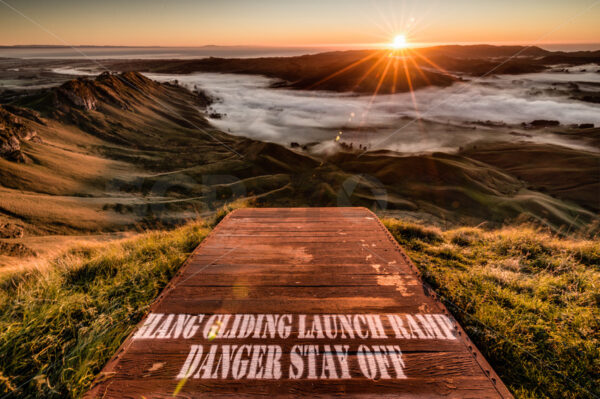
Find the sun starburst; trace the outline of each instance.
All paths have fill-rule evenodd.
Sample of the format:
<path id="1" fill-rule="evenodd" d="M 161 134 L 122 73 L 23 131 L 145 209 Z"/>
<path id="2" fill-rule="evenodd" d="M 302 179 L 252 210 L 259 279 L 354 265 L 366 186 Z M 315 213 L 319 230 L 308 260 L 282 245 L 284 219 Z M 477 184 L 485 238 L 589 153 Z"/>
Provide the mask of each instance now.
<path id="1" fill-rule="evenodd" d="M 375 101 L 377 96 L 401 93 L 407 93 L 420 126 L 420 112 L 415 91 L 422 87 L 435 84 L 435 80 L 440 80 L 439 75 L 446 75 L 455 80 L 453 75 L 444 69 L 425 54 L 429 55 L 426 49 L 418 48 L 418 21 L 411 16 L 398 22 L 394 20 L 385 22 L 380 26 L 386 31 L 377 37 L 388 38 L 388 42 L 378 41 L 377 50 L 369 51 L 356 58 L 349 58 L 348 63 L 344 63 L 328 71 L 326 75 L 308 86 L 312 89 L 324 88 L 327 81 L 330 87 L 343 86 L 364 94 L 368 93 L 370 97 L 365 108 L 361 114 L 358 129 L 358 134 L 369 134 L 369 129 L 362 130 L 367 123 L 367 118 Z M 406 96 L 396 96 L 393 100 L 405 101 Z M 341 134 L 337 134 L 335 140 L 341 142 Z"/>
<path id="2" fill-rule="evenodd" d="M 408 42 L 406 36 L 403 34 L 399 34 L 394 37 L 394 38 L 390 46 L 394 49 L 403 49 L 407 47 L 408 46 Z"/>

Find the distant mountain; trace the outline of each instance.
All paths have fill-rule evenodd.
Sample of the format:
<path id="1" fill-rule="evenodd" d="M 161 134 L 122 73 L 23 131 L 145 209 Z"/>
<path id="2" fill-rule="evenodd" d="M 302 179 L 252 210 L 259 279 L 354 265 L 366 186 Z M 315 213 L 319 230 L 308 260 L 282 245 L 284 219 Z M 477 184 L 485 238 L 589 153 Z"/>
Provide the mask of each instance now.
<path id="1" fill-rule="evenodd" d="M 536 46 L 499 46 L 493 45 L 479 44 L 477 45 L 448 45 L 429 47 L 418 50 L 420 51 L 455 57 L 458 58 L 475 58 L 498 57 L 512 57 L 517 55 L 524 57 L 540 57 L 553 53 Z"/>
<path id="2" fill-rule="evenodd" d="M 449 45 L 407 50 L 403 52 L 384 50 L 339 51 L 292 57 L 275 57 L 238 59 L 226 58 L 213 58 L 182 60 L 134 60 L 112 61 L 105 64 L 113 70 L 184 74 L 196 72 L 212 72 L 262 75 L 281 80 L 276 86 L 290 88 L 365 93 L 384 93 L 404 92 L 429 86 L 447 86 L 461 79 L 460 76 L 476 76 L 500 74 L 515 74 L 541 72 L 556 64 L 577 65 L 589 63 L 600 63 L 600 52 L 552 52 L 537 47 L 513 46 L 471 45 L 465 46 Z"/>
<path id="3" fill-rule="evenodd" d="M 102 45 L 73 45 L 75 46 L 67 45 L 40 45 L 32 44 L 30 45 L 0 45 L 0 49 L 7 49 L 5 48 L 14 49 L 36 49 L 38 48 L 43 49 L 47 48 L 50 49 L 54 49 L 54 48 L 58 49 L 81 48 L 130 48 L 134 46 L 121 46 L 107 45 L 106 46 Z M 136 47 L 145 47 L 143 46 L 135 46 Z"/>

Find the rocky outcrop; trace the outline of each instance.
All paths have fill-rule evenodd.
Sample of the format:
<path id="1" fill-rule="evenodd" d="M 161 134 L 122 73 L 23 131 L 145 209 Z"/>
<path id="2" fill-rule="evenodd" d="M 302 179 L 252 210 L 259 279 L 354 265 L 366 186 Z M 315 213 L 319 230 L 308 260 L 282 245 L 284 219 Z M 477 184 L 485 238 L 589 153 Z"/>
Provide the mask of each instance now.
<path id="1" fill-rule="evenodd" d="M 12 223 L 0 223 L 0 238 L 8 239 L 15 238 L 20 238 L 24 236 L 24 232 L 23 228 L 19 226 Z"/>
<path id="2" fill-rule="evenodd" d="M 131 104 L 139 103 L 140 99 L 152 93 L 160 84 L 151 80 L 136 72 L 128 72 L 121 74 L 115 74 L 108 72 L 104 72 L 94 79 L 80 78 L 66 82 L 56 90 L 54 97 L 54 107 L 61 109 L 68 110 L 69 106 L 88 111 L 97 109 L 106 104 L 116 106 L 124 110 L 132 110 Z"/>
<path id="3" fill-rule="evenodd" d="M 18 151 L 20 151 L 20 143 L 18 139 L 17 140 L 15 136 L 9 136 L 5 137 L 2 137 L 2 141 L 0 141 L 0 155 L 4 155 L 12 153 Z"/>
<path id="4" fill-rule="evenodd" d="M 66 99 L 70 105 L 87 110 L 91 110 L 96 109 L 97 101 L 95 94 L 86 79 L 80 78 L 81 79 L 72 80 L 64 84 L 58 88 L 58 99 Z"/>
<path id="5" fill-rule="evenodd" d="M 37 132 L 26 123 L 24 119 L 11 112 L 4 106 L 0 106 L 0 157 L 11 161 L 20 162 L 25 162 L 26 158 L 21 150 L 21 142 L 28 141 L 41 142 Z"/>
<path id="6" fill-rule="evenodd" d="M 21 243 L 16 243 L 0 241 L 0 255 L 19 257 L 24 257 L 35 256 L 36 252 L 32 250 L 28 247 Z"/>

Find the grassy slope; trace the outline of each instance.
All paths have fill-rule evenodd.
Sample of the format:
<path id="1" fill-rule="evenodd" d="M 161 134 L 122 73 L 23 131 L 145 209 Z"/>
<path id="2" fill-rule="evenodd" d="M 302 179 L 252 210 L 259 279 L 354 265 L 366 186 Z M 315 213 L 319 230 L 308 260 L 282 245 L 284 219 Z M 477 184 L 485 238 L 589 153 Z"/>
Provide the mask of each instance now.
<path id="1" fill-rule="evenodd" d="M 519 398 L 586 398 L 600 395 L 600 242 L 571 239 L 561 239 L 527 227 L 510 227 L 489 231 L 473 228 L 464 228 L 442 231 L 417 224 L 388 219 L 384 223 L 420 269 L 426 282 L 432 286 L 515 395 Z"/>
<path id="2" fill-rule="evenodd" d="M 558 174 L 555 169 L 547 170 L 537 166 L 540 162 L 535 159 L 540 155 L 516 156 L 514 151 L 506 149 L 502 158 L 507 166 L 510 158 L 510 167 L 528 170 L 527 183 L 504 169 L 460 155 L 439 153 L 403 156 L 387 151 L 376 151 L 363 154 L 337 153 L 327 159 L 348 174 L 365 174 L 375 177 L 383 186 L 387 195 L 387 207 L 389 211 L 399 210 L 419 212 L 418 220 L 422 219 L 422 214 L 434 215 L 457 226 L 476 225 L 485 222 L 497 227 L 510 221 L 514 223 L 534 221 L 555 231 L 575 231 L 594 233 L 598 230 L 598 215 L 585 208 L 587 197 L 591 203 L 600 199 L 594 186 L 581 182 L 598 175 L 597 168 L 588 165 L 598 164 L 600 159 L 597 154 L 578 152 L 579 161 L 569 163 L 569 170 L 572 174 L 569 181 L 572 187 L 584 187 L 577 195 L 581 203 L 562 200 L 558 195 L 554 197 L 543 192 L 535 191 L 530 182 L 540 181 L 550 188 L 560 186 L 562 178 L 556 177 L 566 173 L 562 168 Z M 557 161 L 560 151 L 550 146 L 535 146 L 546 150 L 544 157 Z M 529 144 L 519 143 L 521 149 L 531 148 Z M 474 152 L 484 159 L 490 156 Z M 495 145 L 489 144 L 489 150 L 496 149 Z M 358 188 L 355 195 L 361 195 Z M 580 160 L 587 156 L 586 162 Z"/>
<path id="3" fill-rule="evenodd" d="M 144 233 L 133 239 L 101 246 L 77 248 L 52 261 L 46 270 L 5 277 L 0 288 L 0 395 L 12 392 L 11 397 L 79 397 L 88 389 L 94 377 L 145 313 L 148 306 L 171 278 L 189 254 L 209 232 L 209 226 L 199 222 L 193 222 L 173 231 Z"/>
<path id="4" fill-rule="evenodd" d="M 454 229 L 446 231 L 388 218 L 384 223 L 404 247 L 423 273 L 425 280 L 432 285 L 518 398 L 537 398 L 554 397 L 585 398 L 599 386 L 600 345 L 598 304 L 600 300 L 600 243 L 574 239 L 561 239 L 527 228 L 507 228 L 489 231 L 473 228 Z M 123 242 L 74 250 L 51 262 L 48 270 L 5 277 L 0 288 L 0 393 L 13 392 L 13 397 L 78 397 L 89 387 L 93 379 L 141 317 L 190 252 L 208 233 L 210 225 L 194 222 L 169 232 L 151 232 Z"/>
<path id="5" fill-rule="evenodd" d="M 193 215 L 217 208 L 222 203 L 220 191 L 231 201 L 231 191 L 238 188 L 242 195 L 262 195 L 280 189 L 289 183 L 290 175 L 318 165 L 315 161 L 280 147 L 226 134 L 211 127 L 199 110 L 205 99 L 180 87 L 154 82 L 136 74 L 103 75 L 95 79 L 70 81 L 58 88 L 52 88 L 18 99 L 17 105 L 37 110 L 44 118 L 40 121 L 20 119 L 44 141 L 39 143 L 27 142 L 23 144 L 23 152 L 29 163 L 16 163 L 0 158 L 0 223 L 11 222 L 24 228 L 26 235 L 65 234 L 133 229 L 140 225 L 172 224 L 173 219 L 179 223 Z M 86 109 L 72 104 L 71 97 L 88 99 L 95 102 L 95 109 Z M 232 174 L 238 180 L 238 186 L 231 190 L 226 186 Z M 293 167 L 283 164 L 279 158 L 289 161 Z"/>

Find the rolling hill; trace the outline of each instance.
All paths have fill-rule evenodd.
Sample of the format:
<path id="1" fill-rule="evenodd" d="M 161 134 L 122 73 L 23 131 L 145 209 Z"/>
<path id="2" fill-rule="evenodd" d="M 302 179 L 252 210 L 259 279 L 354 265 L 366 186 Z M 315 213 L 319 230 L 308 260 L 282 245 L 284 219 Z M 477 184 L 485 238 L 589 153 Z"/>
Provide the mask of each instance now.
<path id="1" fill-rule="evenodd" d="M 592 234 L 598 231 L 598 153 L 516 142 L 513 146 L 490 144 L 466 149 L 456 154 L 437 153 L 408 156 L 388 151 L 357 152 L 341 145 L 330 155 L 318 155 L 300 148 L 291 148 L 228 134 L 210 126 L 203 112 L 212 99 L 200 91 L 192 92 L 174 84 L 155 82 L 133 71 L 120 74 L 104 73 L 95 78 L 81 78 L 69 81 L 60 86 L 15 96 L 0 106 L 0 149 L 0 224 L 5 253 L 25 253 L 19 249 L 33 236 L 115 232 L 178 224 L 238 199 L 251 200 L 259 206 L 312 206 L 364 205 L 388 214 L 426 220 L 438 225 L 477 224 L 486 223 L 491 226 L 517 221 L 530 221 L 557 231 L 575 231 Z"/>

